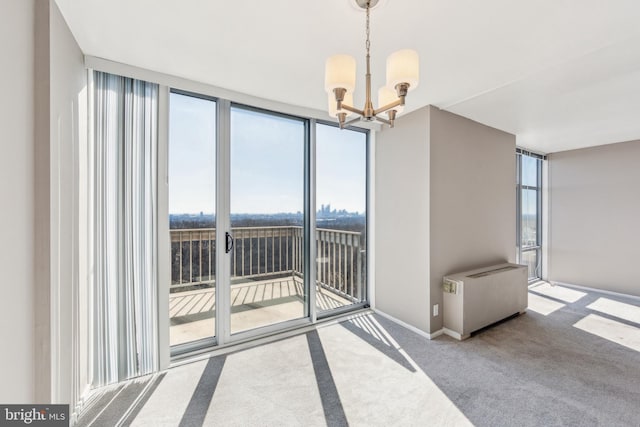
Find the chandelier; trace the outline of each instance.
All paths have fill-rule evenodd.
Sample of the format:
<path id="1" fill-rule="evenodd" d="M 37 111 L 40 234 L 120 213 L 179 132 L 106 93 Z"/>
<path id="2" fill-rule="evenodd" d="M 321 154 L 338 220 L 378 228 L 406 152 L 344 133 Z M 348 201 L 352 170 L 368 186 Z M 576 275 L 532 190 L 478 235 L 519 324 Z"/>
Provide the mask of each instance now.
<path id="1" fill-rule="evenodd" d="M 393 128 L 396 115 L 402 112 L 404 106 L 407 93 L 417 87 L 419 79 L 419 61 L 417 51 L 405 49 L 394 52 L 387 58 L 386 67 L 386 86 L 380 88 L 378 92 L 378 109 L 374 109 L 371 97 L 370 48 L 370 9 L 377 4 L 379 0 L 355 0 L 357 5 L 366 10 L 366 59 L 365 104 L 362 110 L 353 107 L 353 93 L 355 88 L 356 74 L 356 61 L 352 56 L 342 54 L 331 56 L 326 60 L 325 73 L 325 89 L 328 93 L 329 113 L 331 117 L 337 117 L 341 128 L 361 120 L 368 122 L 378 121 Z M 347 121 L 346 119 L 354 114 L 358 116 Z M 381 117 L 382 112 L 387 114 L 387 118 Z"/>

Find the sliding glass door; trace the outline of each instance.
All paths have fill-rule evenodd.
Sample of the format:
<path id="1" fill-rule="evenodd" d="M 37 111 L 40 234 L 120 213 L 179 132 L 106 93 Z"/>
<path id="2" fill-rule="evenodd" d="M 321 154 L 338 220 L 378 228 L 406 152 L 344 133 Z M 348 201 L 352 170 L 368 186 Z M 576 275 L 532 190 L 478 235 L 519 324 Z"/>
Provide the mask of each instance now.
<path id="1" fill-rule="evenodd" d="M 367 132 L 348 129 L 342 130 L 335 126 L 322 124 L 316 124 L 316 241 L 317 265 L 316 308 L 320 317 L 324 314 L 360 303 L 366 300 L 367 217 L 366 213 L 367 199 Z"/>
<path id="2" fill-rule="evenodd" d="M 231 109 L 230 144 L 230 208 L 231 234 L 234 242 L 230 254 L 230 330 L 231 334 L 308 316 L 308 298 L 304 278 L 305 240 L 304 224 L 305 200 L 305 150 L 307 126 L 304 120 L 233 105 Z"/>
<path id="3" fill-rule="evenodd" d="M 215 334 L 216 290 L 216 141 L 216 104 L 214 100 L 178 93 L 170 93 L 169 172 L 169 202 L 171 254 L 171 277 L 169 305 L 170 329 L 170 342 L 172 346 L 194 341 L 212 339 Z"/>
<path id="4" fill-rule="evenodd" d="M 317 318 L 366 305 L 367 297 L 367 132 L 353 129 L 343 130 L 311 120 L 234 104 L 227 101 L 174 91 L 170 94 L 169 167 L 169 210 L 171 253 L 171 275 L 169 305 L 170 343 L 174 355 L 217 344 L 224 344 L 312 322 Z"/>

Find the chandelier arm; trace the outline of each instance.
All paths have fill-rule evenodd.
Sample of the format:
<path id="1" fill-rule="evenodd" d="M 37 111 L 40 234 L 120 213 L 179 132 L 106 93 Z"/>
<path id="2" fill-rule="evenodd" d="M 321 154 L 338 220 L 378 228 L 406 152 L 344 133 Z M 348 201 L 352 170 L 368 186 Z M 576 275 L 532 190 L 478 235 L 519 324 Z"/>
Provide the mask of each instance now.
<path id="1" fill-rule="evenodd" d="M 363 110 L 359 110 L 344 103 L 341 103 L 339 107 L 341 109 L 349 111 L 357 114 L 361 116 L 365 115 Z"/>
<path id="2" fill-rule="evenodd" d="M 393 121 L 385 119 L 381 117 L 376 116 L 373 118 L 377 121 L 390 126 L 391 127 L 393 127 Z"/>
<path id="3" fill-rule="evenodd" d="M 374 111 L 374 115 L 376 115 L 376 116 L 381 113 L 385 112 L 392 109 L 393 108 L 399 106 L 404 105 L 404 99 L 400 98 L 399 99 L 395 101 L 377 109 Z"/>
<path id="4" fill-rule="evenodd" d="M 342 124 L 343 127 L 348 126 L 357 122 L 361 121 L 362 118 L 361 117 L 357 117 L 352 119 L 348 121 L 347 121 Z"/>

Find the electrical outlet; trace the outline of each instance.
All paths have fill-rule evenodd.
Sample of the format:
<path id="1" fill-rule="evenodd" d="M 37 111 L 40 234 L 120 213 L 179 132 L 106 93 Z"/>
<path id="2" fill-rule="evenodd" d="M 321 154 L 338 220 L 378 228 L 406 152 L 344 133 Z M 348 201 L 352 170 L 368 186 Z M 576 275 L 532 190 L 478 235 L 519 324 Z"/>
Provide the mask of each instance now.
<path id="1" fill-rule="evenodd" d="M 439 304 L 434 304 L 433 307 L 433 316 L 436 317 L 439 315 Z"/>

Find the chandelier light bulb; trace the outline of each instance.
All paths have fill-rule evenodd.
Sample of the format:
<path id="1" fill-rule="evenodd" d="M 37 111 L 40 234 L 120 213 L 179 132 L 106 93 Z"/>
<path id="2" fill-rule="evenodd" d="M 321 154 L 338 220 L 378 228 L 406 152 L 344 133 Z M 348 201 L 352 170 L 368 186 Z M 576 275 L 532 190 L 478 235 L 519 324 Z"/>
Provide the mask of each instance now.
<path id="1" fill-rule="evenodd" d="M 415 50 L 407 49 L 403 49 L 393 53 L 387 58 L 386 75 L 387 86 L 392 89 L 395 89 L 398 84 L 406 83 L 410 85 L 408 89 L 410 91 L 416 88 L 419 82 L 419 58 L 417 53 Z"/>
<path id="2" fill-rule="evenodd" d="M 351 55 L 339 54 L 327 58 L 325 66 L 325 89 L 328 93 L 332 93 L 333 89 L 338 88 L 343 88 L 352 93 L 355 89 L 356 75 L 356 60 Z"/>

